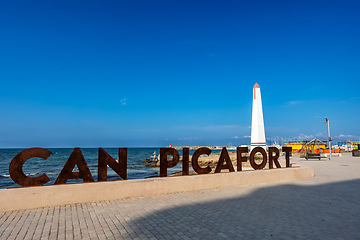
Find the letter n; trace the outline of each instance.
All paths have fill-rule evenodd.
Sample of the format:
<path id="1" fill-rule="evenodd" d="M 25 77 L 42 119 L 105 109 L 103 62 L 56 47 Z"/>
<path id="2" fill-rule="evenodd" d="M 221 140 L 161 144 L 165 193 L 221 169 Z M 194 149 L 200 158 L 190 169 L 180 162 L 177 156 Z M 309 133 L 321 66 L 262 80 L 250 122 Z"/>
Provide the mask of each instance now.
<path id="1" fill-rule="evenodd" d="M 94 182 L 93 176 L 92 175 L 88 167 L 80 148 L 74 148 L 73 151 L 64 166 L 55 182 L 55 184 L 64 184 L 66 183 L 68 179 L 83 179 L 84 182 Z M 80 172 L 72 172 L 75 166 L 76 164 Z"/>
<path id="2" fill-rule="evenodd" d="M 221 154 L 219 158 L 219 160 L 215 170 L 215 173 L 220 173 L 222 169 L 227 169 L 231 172 L 235 172 L 234 168 L 231 161 L 228 153 L 226 149 L 226 147 L 223 147 Z M 225 166 L 224 164 L 224 159 L 226 162 Z"/>
<path id="3" fill-rule="evenodd" d="M 107 167 L 108 165 L 124 180 L 128 179 L 127 178 L 127 148 L 119 148 L 119 162 L 118 162 L 111 157 L 103 148 L 99 148 L 98 163 L 98 181 L 107 181 Z"/>

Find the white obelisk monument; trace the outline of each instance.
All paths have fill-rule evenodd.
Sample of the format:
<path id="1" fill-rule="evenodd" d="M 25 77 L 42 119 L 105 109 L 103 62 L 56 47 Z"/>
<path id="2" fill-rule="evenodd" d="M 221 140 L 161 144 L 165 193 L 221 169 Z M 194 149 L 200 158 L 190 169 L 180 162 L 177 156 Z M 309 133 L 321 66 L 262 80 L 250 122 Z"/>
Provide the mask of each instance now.
<path id="1" fill-rule="evenodd" d="M 252 115 L 251 136 L 251 150 L 256 147 L 263 147 L 266 151 L 266 145 L 265 134 L 264 125 L 263 114 L 261 96 L 260 88 L 258 84 L 256 83 L 253 88 L 253 98 Z"/>

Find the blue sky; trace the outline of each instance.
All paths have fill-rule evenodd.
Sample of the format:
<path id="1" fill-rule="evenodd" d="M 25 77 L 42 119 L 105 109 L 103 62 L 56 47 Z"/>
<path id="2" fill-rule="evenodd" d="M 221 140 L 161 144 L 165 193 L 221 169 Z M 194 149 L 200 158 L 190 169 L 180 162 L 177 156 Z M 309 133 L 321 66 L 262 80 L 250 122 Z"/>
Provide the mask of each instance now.
<path id="1" fill-rule="evenodd" d="M 1 84 L 0 107 L 0 147 L 112 147 L 184 145 L 235 145 L 249 143 L 251 119 L 252 89 L 256 82 L 261 86 L 266 136 L 269 142 L 275 139 L 309 139 L 315 137 L 326 140 L 327 128 L 323 118 L 330 118 L 331 134 L 336 140 L 360 139 L 359 91 L 360 87 L 360 1 L 0 1 L 0 78 Z"/>

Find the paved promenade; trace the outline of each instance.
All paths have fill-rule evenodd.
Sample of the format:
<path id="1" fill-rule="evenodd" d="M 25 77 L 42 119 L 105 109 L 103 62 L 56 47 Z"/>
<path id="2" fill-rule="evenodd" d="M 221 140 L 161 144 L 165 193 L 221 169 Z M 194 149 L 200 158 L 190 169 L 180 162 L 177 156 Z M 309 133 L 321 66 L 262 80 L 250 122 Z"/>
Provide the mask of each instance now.
<path id="1" fill-rule="evenodd" d="M 332 162 L 326 159 L 306 161 L 297 157 L 292 157 L 291 161 L 300 165 L 312 166 L 315 170 L 315 177 L 311 179 L 233 187 L 219 189 L 137 198 L 82 204 L 68 205 L 59 207 L 43 208 L 32 210 L 5 212 L 0 213 L 0 239 L 227 239 L 360 239 L 360 158 L 353 157 L 349 154 L 344 154 L 340 157 L 333 157 Z"/>

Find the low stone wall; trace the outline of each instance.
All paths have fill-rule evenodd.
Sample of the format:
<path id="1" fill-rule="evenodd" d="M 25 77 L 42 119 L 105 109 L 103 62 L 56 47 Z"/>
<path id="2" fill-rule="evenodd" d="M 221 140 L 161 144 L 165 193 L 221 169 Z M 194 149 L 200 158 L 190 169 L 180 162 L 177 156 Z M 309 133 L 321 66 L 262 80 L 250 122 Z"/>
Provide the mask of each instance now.
<path id="1" fill-rule="evenodd" d="M 303 167 L 292 167 L 267 170 L 246 171 L 238 172 L 198 175 L 143 179 L 139 180 L 132 180 L 70 184 L 35 187 L 6 189 L 0 190 L 0 212 L 6 211 L 21 210 L 81 203 L 120 199 L 124 198 L 139 197 L 180 192 L 194 191 L 217 188 L 280 181 L 303 179 L 314 177 L 314 172 L 313 168 Z"/>

